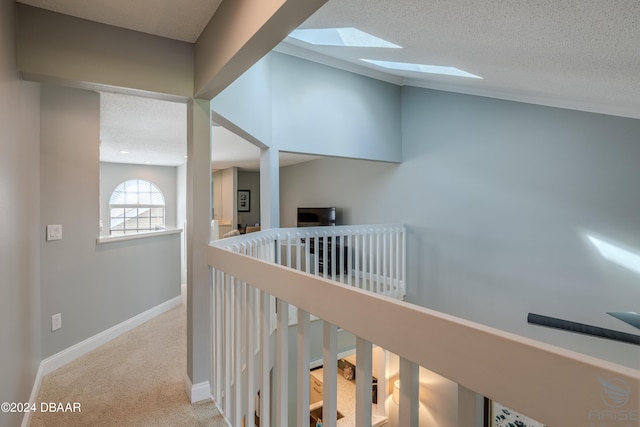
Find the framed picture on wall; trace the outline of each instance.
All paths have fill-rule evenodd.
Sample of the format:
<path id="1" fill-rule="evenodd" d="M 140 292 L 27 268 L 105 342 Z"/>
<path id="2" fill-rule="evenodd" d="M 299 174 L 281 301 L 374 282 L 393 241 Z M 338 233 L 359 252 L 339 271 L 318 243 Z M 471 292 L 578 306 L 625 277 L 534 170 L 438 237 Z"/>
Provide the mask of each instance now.
<path id="1" fill-rule="evenodd" d="M 238 212 L 249 212 L 250 210 L 250 190 L 238 190 L 237 195 L 237 208 Z"/>
<path id="2" fill-rule="evenodd" d="M 517 412 L 499 403 L 486 398 L 485 399 L 485 418 L 484 427 L 509 427 L 513 426 L 518 427 L 545 427 L 544 424 L 540 423 Z"/>

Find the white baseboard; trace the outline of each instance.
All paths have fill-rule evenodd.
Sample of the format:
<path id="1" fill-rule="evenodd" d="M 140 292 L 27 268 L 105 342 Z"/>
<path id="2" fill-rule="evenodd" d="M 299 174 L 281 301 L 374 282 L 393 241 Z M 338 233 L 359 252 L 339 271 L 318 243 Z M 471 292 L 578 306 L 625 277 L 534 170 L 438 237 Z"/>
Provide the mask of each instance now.
<path id="1" fill-rule="evenodd" d="M 43 376 L 53 371 L 62 367 L 78 358 L 103 345 L 134 328 L 163 313 L 182 304 L 182 296 L 177 296 L 127 320 L 66 349 L 41 361 L 35 380 L 30 399 L 30 403 L 36 402 Z M 26 413 L 23 419 L 22 427 L 26 427 L 30 424 L 31 413 Z"/>
<path id="2" fill-rule="evenodd" d="M 29 400 L 29 404 L 35 404 L 40 390 L 42 379 L 44 375 L 43 370 L 43 363 L 41 362 L 38 369 L 32 390 Z M 29 427 L 31 420 L 32 412 L 26 412 L 24 416 L 22 422 L 21 427 Z"/>
<path id="3" fill-rule="evenodd" d="M 42 361 L 43 369 L 43 376 L 59 368 L 97 348 L 103 345 L 134 328 L 171 309 L 176 307 L 182 303 L 182 298 L 178 296 L 133 317 L 98 334 L 68 348 Z"/>
<path id="4" fill-rule="evenodd" d="M 185 389 L 189 399 L 192 404 L 198 402 L 206 400 L 213 400 L 210 389 L 210 385 L 209 381 L 205 381 L 194 385 L 188 375 L 189 374 L 185 374 Z"/>

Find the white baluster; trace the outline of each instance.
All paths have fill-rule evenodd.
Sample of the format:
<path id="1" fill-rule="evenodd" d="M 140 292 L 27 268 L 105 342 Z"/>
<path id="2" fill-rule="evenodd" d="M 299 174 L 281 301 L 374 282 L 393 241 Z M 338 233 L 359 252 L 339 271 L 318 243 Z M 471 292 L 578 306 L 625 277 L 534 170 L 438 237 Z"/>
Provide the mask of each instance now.
<path id="1" fill-rule="evenodd" d="M 314 267 L 313 271 L 315 275 L 319 275 L 319 255 L 320 249 L 319 244 L 318 233 L 316 233 L 313 239 L 314 257 Z"/>
<path id="2" fill-rule="evenodd" d="M 354 252 L 355 264 L 354 268 L 355 274 L 355 281 L 354 285 L 358 288 L 362 288 L 360 280 L 361 275 L 360 272 L 362 268 L 360 264 L 361 251 L 360 244 L 360 234 L 356 234 L 354 237 L 355 245 Z"/>
<path id="3" fill-rule="evenodd" d="M 302 248 L 301 244 L 301 240 L 298 234 L 295 236 L 296 258 L 296 268 L 299 272 L 300 271 L 302 270 L 301 261 L 301 248 Z"/>
<path id="4" fill-rule="evenodd" d="M 419 389 L 419 366 L 401 357 L 400 360 L 400 387 L 399 416 L 399 425 L 405 427 L 418 427 L 418 417 L 419 401 L 418 397 Z"/>
<path id="5" fill-rule="evenodd" d="M 261 370 L 260 393 L 260 423 L 261 427 L 270 427 L 270 403 L 271 399 L 270 386 L 271 358 L 271 296 L 265 292 L 260 291 L 260 304 L 261 310 L 260 314 L 261 328 Z"/>
<path id="6" fill-rule="evenodd" d="M 289 234 L 287 234 L 286 243 L 286 256 L 287 264 L 286 262 L 287 267 L 291 268 L 292 266 L 292 262 L 291 249 L 292 251 L 291 244 L 291 238 Z M 278 249 L 279 251 L 279 246 Z"/>
<path id="7" fill-rule="evenodd" d="M 477 421 L 479 412 L 482 413 L 484 405 L 484 397 L 461 385 L 458 385 L 458 427 L 475 427 L 478 425 Z"/>
<path id="8" fill-rule="evenodd" d="M 347 248 L 349 248 L 349 251 L 347 253 L 347 283 L 349 286 L 353 286 L 352 274 L 353 262 L 351 252 L 349 252 L 353 250 L 353 235 L 349 234 L 347 238 Z"/>
<path id="9" fill-rule="evenodd" d="M 310 335 L 309 331 L 310 317 L 309 313 L 303 310 L 298 309 L 297 341 L 298 343 L 298 388 L 297 397 L 298 395 L 297 410 L 298 417 L 297 426 L 307 426 L 310 419 L 310 410 L 309 412 L 310 399 Z"/>
<path id="10" fill-rule="evenodd" d="M 356 427 L 370 427 L 372 424 L 372 344 L 357 336 L 356 344 Z"/>
<path id="11" fill-rule="evenodd" d="M 323 426 L 328 427 L 336 427 L 337 419 L 337 327 L 329 322 L 324 321 L 323 368 Z"/>
<path id="12" fill-rule="evenodd" d="M 311 273 L 311 266 L 310 255 L 311 241 L 307 233 L 307 237 L 305 239 L 305 269 L 307 273 Z"/>
<path id="13" fill-rule="evenodd" d="M 388 253 L 389 253 L 388 246 L 389 242 L 388 241 L 388 231 L 385 229 L 383 232 L 383 240 L 382 251 L 383 249 L 382 257 L 383 261 L 382 270 L 382 274 L 383 294 L 387 295 L 391 295 L 390 290 L 388 285 L 389 273 L 388 269 L 389 263 Z"/>
<path id="14" fill-rule="evenodd" d="M 276 356 L 276 371 L 277 375 L 276 384 L 276 424 L 279 426 L 288 426 L 288 403 L 289 399 L 288 392 L 288 322 L 289 304 L 281 299 L 277 299 L 277 324 L 276 337 L 277 341 Z"/>
<path id="15" fill-rule="evenodd" d="M 231 318 L 232 306 L 231 277 L 226 275 L 225 282 L 225 313 L 224 335 L 224 367 L 225 376 L 224 397 L 224 412 L 227 417 L 231 414 L 231 400 L 232 362 L 231 358 L 232 332 L 232 316 Z"/>
<path id="16" fill-rule="evenodd" d="M 222 388 L 224 371 L 222 366 L 223 358 L 223 344 L 224 332 L 223 313 L 224 302 L 223 298 L 224 292 L 224 279 L 225 275 L 222 271 L 216 270 L 215 273 L 215 287 L 214 291 L 215 299 L 215 322 L 214 329 L 215 333 L 214 346 L 215 351 L 214 366 L 214 383 L 215 397 L 220 403 L 223 396 Z"/>
<path id="17" fill-rule="evenodd" d="M 328 237 L 326 231 L 324 234 L 323 232 L 322 245 L 322 250 L 323 266 L 322 270 L 323 270 L 322 274 L 323 278 L 327 278 L 329 273 L 328 270 L 328 265 L 330 262 L 330 257 L 328 251 Z"/>
<path id="18" fill-rule="evenodd" d="M 234 278 L 233 282 L 234 292 L 234 380 L 234 421 L 234 425 L 241 425 L 242 415 L 243 417 L 242 372 L 243 361 L 242 358 L 242 343 L 243 321 L 242 317 L 243 311 L 243 291 L 242 293 L 243 284 L 239 280 Z"/>
<path id="19" fill-rule="evenodd" d="M 332 231 L 332 235 L 330 238 L 330 243 L 331 247 L 329 251 L 330 257 L 329 261 L 331 265 L 330 274 L 331 279 L 335 281 L 336 279 L 336 274 L 337 256 L 336 233 Z"/>
<path id="20" fill-rule="evenodd" d="M 378 294 L 382 292 L 381 279 L 381 255 L 382 251 L 381 244 L 382 244 L 381 239 L 381 231 L 377 230 L 375 233 L 376 247 L 375 251 L 376 263 L 376 284 L 374 292 Z"/>
<path id="21" fill-rule="evenodd" d="M 255 353 L 256 349 L 255 334 L 255 321 L 256 315 L 254 298 L 255 296 L 255 289 L 251 286 L 247 284 L 245 288 L 246 298 L 246 303 L 245 308 L 246 312 L 245 331 L 245 357 L 246 361 L 245 363 L 246 387 L 245 400 L 246 412 L 246 421 L 245 425 L 253 425 L 255 409 L 255 395 L 256 391 L 255 384 Z"/>

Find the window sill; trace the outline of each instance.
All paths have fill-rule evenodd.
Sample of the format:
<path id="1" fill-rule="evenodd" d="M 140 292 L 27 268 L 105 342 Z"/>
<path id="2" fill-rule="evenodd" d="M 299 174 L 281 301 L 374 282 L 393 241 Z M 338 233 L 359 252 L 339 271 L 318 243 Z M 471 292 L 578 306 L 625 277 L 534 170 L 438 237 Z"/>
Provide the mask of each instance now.
<path id="1" fill-rule="evenodd" d="M 177 228 L 172 228 L 168 229 L 160 230 L 155 231 L 123 235 L 111 236 L 101 236 L 96 239 L 96 244 L 98 245 L 119 242 L 124 241 L 135 240 L 153 237 L 169 235 L 174 234 L 180 234 L 184 230 Z"/>

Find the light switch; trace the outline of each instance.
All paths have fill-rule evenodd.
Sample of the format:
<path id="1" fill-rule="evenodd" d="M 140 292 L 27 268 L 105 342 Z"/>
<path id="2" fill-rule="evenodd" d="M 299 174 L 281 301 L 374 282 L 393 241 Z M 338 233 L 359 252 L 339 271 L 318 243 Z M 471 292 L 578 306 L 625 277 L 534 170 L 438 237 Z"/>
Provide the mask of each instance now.
<path id="1" fill-rule="evenodd" d="M 62 238 L 62 225 L 47 225 L 47 231 L 46 240 L 48 241 L 57 240 L 61 240 Z"/>

